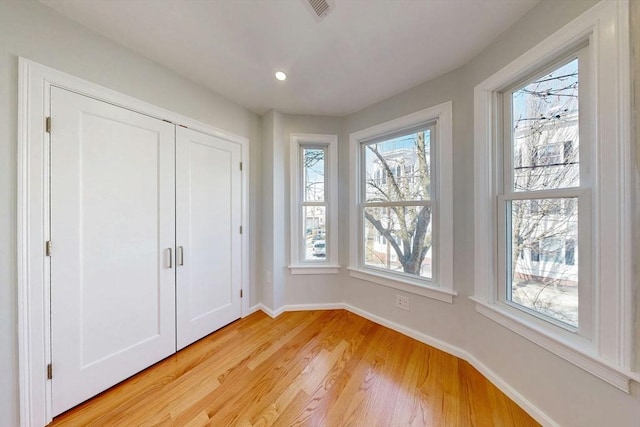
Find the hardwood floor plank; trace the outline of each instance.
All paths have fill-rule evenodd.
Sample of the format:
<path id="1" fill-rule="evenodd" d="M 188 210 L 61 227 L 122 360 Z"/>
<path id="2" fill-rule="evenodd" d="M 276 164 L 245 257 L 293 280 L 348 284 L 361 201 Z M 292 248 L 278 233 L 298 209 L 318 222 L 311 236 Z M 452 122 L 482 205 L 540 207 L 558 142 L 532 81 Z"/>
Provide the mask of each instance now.
<path id="1" fill-rule="evenodd" d="M 212 423 L 217 422 L 221 425 L 230 425 L 238 421 L 235 418 L 246 412 L 247 408 L 257 404 L 276 390 L 286 385 L 284 379 L 290 371 L 293 378 L 297 377 L 309 361 L 311 357 L 300 357 L 311 352 L 317 352 L 321 350 L 313 339 L 331 319 L 332 313 L 321 313 L 298 334 L 289 341 L 286 346 L 282 347 L 267 359 L 268 363 L 259 364 L 252 372 L 246 366 L 239 366 L 227 372 L 228 378 L 218 377 L 225 387 L 226 393 L 222 394 L 213 394 L 195 404 L 193 408 L 206 408 Z M 252 386 L 248 390 L 245 386 L 247 377 L 253 377 Z M 176 418 L 177 424 L 183 423 L 183 418 Z M 229 407 L 238 409 L 229 411 Z"/>
<path id="2" fill-rule="evenodd" d="M 255 370 L 257 381 L 261 388 L 254 388 L 248 392 L 238 392 L 234 404 L 239 407 L 246 407 L 248 412 L 252 412 L 269 404 L 288 387 L 300 388 L 306 376 L 312 368 L 313 361 L 317 359 L 320 353 L 327 351 L 331 346 L 326 338 L 329 331 L 344 325 L 344 317 L 342 312 L 324 312 L 322 316 L 310 327 L 296 336 L 294 341 L 283 347 Z M 223 409 L 212 416 L 212 424 L 219 425 L 231 425 L 235 423 L 234 412 L 229 413 Z"/>
<path id="3" fill-rule="evenodd" d="M 344 310 L 288 312 L 273 320 L 259 311 L 206 337 L 173 356 L 155 365 L 54 419 L 54 426 L 240 426 L 244 427 L 291 426 L 534 426 L 538 424 L 466 362 Z"/>
<path id="4" fill-rule="evenodd" d="M 421 425 L 426 425 L 430 416 L 422 411 L 422 406 L 420 402 L 419 384 L 423 381 L 428 365 L 429 347 L 413 346 L 411 353 L 407 359 L 407 365 L 399 381 L 406 385 L 398 395 L 394 407 L 393 419 L 397 426 L 404 425 L 408 426 Z M 421 361 L 421 363 L 416 363 L 416 361 Z"/>
<path id="5" fill-rule="evenodd" d="M 310 324 L 312 320 L 308 322 L 301 322 L 292 329 L 288 331 L 284 331 L 280 337 L 274 341 L 270 343 L 269 347 L 267 348 L 246 364 L 250 370 L 253 370 L 272 356 L 290 341 L 292 337 L 294 337 Z"/>
<path id="6" fill-rule="evenodd" d="M 345 368 L 344 375 L 348 378 L 339 398 L 330 409 L 327 419 L 327 425 L 355 425 L 355 417 L 360 404 L 367 404 L 369 401 L 368 391 L 375 381 L 374 375 L 376 371 L 380 366 L 380 361 L 376 364 L 375 356 L 378 351 L 378 345 L 383 340 L 385 333 L 385 328 L 376 324 L 368 333 L 360 347 L 363 351 L 355 354 Z"/>
<path id="7" fill-rule="evenodd" d="M 345 368 L 354 355 L 357 348 L 364 350 L 366 346 L 360 347 L 360 345 L 374 325 L 364 318 L 356 317 L 348 319 L 348 326 L 352 328 L 353 334 L 346 330 L 344 336 L 351 336 L 344 351 L 331 370 L 327 374 L 321 383 L 317 385 L 311 395 L 302 392 L 297 395 L 295 400 L 286 409 L 287 413 L 279 420 L 278 425 L 288 425 L 303 424 L 308 421 L 316 425 L 329 425 L 325 419 L 330 409 L 340 397 L 349 377 Z"/>

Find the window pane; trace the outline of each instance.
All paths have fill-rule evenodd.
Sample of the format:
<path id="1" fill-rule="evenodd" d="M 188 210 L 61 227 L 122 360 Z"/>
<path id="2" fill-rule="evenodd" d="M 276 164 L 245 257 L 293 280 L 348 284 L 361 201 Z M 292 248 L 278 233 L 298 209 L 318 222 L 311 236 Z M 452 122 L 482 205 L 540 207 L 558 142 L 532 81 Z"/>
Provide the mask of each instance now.
<path id="1" fill-rule="evenodd" d="M 305 246 L 304 260 L 324 260 L 326 256 L 326 210 L 324 206 L 304 206 L 303 210 L 304 238 Z"/>
<path id="2" fill-rule="evenodd" d="M 426 130 L 395 138 L 379 143 L 364 145 L 366 178 L 366 202 L 412 201 L 430 199 L 430 166 L 431 130 Z"/>
<path id="3" fill-rule="evenodd" d="M 515 200 L 506 203 L 511 225 L 510 241 L 508 245 L 510 252 L 510 285 L 507 293 L 508 300 L 575 327 L 578 326 L 578 226 L 577 198 L 547 198 L 549 199 Z"/>
<path id="4" fill-rule="evenodd" d="M 303 162 L 303 201 L 307 202 L 312 201 L 324 201 L 325 197 L 324 189 L 325 187 L 325 150 L 321 148 L 302 148 Z"/>
<path id="5" fill-rule="evenodd" d="M 514 191 L 524 191 L 575 187 L 580 185 L 579 166 L 578 96 L 578 60 L 576 59 L 529 83 L 512 94 L 513 167 Z"/>
<path id="6" fill-rule="evenodd" d="M 369 207 L 364 209 L 364 241 L 365 265 L 393 271 L 408 273 L 432 279 L 432 223 L 431 206 L 403 206 L 401 207 Z"/>

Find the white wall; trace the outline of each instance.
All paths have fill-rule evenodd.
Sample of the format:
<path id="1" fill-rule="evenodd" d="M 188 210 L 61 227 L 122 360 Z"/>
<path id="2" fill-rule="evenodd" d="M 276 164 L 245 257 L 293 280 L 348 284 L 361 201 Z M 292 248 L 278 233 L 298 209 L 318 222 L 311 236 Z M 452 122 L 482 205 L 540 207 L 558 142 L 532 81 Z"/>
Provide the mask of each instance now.
<path id="1" fill-rule="evenodd" d="M 256 115 L 200 86 L 193 83 L 67 19 L 34 1 L 0 0 L 0 426 L 18 426 L 18 397 L 16 264 L 17 144 L 17 111 L 18 55 L 65 72 L 245 137 L 250 139 L 251 189 L 254 196 L 250 204 L 251 220 L 250 227 L 255 231 L 257 218 L 256 198 L 259 192 L 255 190 L 260 174 L 259 119 Z M 255 259 L 257 251 L 255 243 L 250 250 Z M 252 296 L 258 291 L 253 289 Z"/>
<path id="2" fill-rule="evenodd" d="M 286 237 L 286 253 L 285 260 L 286 266 L 290 264 L 291 256 L 289 244 L 290 240 L 290 167 L 290 133 L 326 134 L 341 135 L 342 118 L 319 116 L 291 115 L 284 115 L 283 132 L 282 136 L 286 149 L 284 154 L 287 160 L 285 166 L 285 174 L 286 178 L 284 184 L 285 196 Z M 286 283 L 285 304 L 322 304 L 342 301 L 340 275 L 292 275 L 287 267 L 285 274 Z"/>
<path id="3" fill-rule="evenodd" d="M 267 307 L 273 308 L 273 282 L 272 278 L 273 264 L 273 258 L 271 255 L 273 251 L 273 231 L 272 227 L 267 227 L 263 225 L 273 223 L 273 167 L 274 157 L 273 152 L 274 136 L 274 132 L 273 128 L 276 112 L 272 110 L 261 117 L 261 129 L 262 133 L 261 140 L 263 155 L 260 160 L 262 173 L 260 186 L 261 198 L 260 238 L 260 253 L 257 260 L 259 267 L 259 273 L 256 279 L 260 285 L 260 302 Z"/>
<path id="4" fill-rule="evenodd" d="M 339 136 L 343 122 L 341 118 L 282 114 L 272 110 L 261 117 L 263 154 L 262 159 L 262 243 L 260 275 L 257 280 L 262 286 L 262 302 L 267 308 L 276 311 L 290 304 L 326 304 L 342 300 L 340 275 L 292 275 L 288 267 L 290 263 L 290 163 L 290 133 L 334 134 Z"/>
<path id="5" fill-rule="evenodd" d="M 473 88 L 469 89 L 463 82 L 466 75 L 459 69 L 351 115 L 345 119 L 343 140 L 348 144 L 348 135 L 353 132 L 399 117 L 449 101 L 453 101 L 453 169 L 454 255 L 454 286 L 459 293 L 461 283 L 472 283 L 473 273 L 469 260 L 473 258 L 473 218 L 469 213 L 473 211 L 473 152 L 472 148 L 473 112 Z M 466 329 L 464 325 L 471 307 L 463 296 L 457 297 L 454 304 L 434 300 L 356 279 L 349 278 L 345 281 L 344 292 L 346 302 L 369 312 L 426 334 L 461 348 L 465 346 Z M 410 296 L 411 302 L 411 312 L 395 308 L 395 294 Z M 348 265 L 349 245 L 348 234 L 345 229 L 341 250 L 341 264 Z M 347 178 L 350 164 L 346 150 L 341 155 L 343 174 Z M 341 207 L 346 210 L 349 205 L 348 194 L 341 199 L 347 201 Z M 348 193 L 349 187 L 344 180 L 341 190 Z"/>
<path id="6" fill-rule="evenodd" d="M 631 40 L 635 40 L 635 43 L 632 42 L 632 62 L 631 75 L 637 78 L 632 82 L 633 94 L 633 101 L 634 110 L 632 115 L 633 121 L 633 131 L 635 167 L 635 179 L 636 187 L 634 205 L 634 237 L 634 253 L 637 255 L 634 267 L 635 278 L 640 278 L 640 77 L 640 35 L 640 1 L 633 1 L 631 4 Z M 635 309 L 635 341 L 638 343 L 634 357 L 634 366 L 636 371 L 640 371 L 640 286 L 637 286 L 634 295 L 634 300 L 637 301 Z"/>
<path id="7" fill-rule="evenodd" d="M 286 222 L 287 213 L 285 204 L 287 197 L 285 189 L 286 166 L 287 162 L 285 142 L 283 138 L 283 115 L 274 109 L 261 117 L 263 155 L 262 160 L 262 180 L 261 184 L 262 194 L 262 213 L 260 219 L 262 240 L 260 244 L 261 250 L 259 257 L 260 273 L 256 280 L 261 284 L 262 303 L 271 310 L 276 310 L 284 305 L 285 297 L 285 289 L 287 230 L 288 222 Z"/>
<path id="8" fill-rule="evenodd" d="M 469 324 L 469 338 L 467 350 L 488 365 L 506 381 L 560 424 L 570 426 L 625 426 L 636 425 L 640 419 L 640 384 L 632 382 L 632 394 L 627 395 L 604 382 L 497 325 L 488 319 L 476 313 L 472 313 Z M 517 24 L 479 55 L 466 69 L 467 83 L 472 88 L 582 12 L 596 3 L 592 1 L 553 2 L 545 1 L 534 8 Z"/>
<path id="9" fill-rule="evenodd" d="M 394 307 L 394 295 L 402 292 L 354 279 L 346 279 L 344 292 L 346 303 L 459 347 L 467 351 L 555 421 L 567 426 L 632 426 L 640 420 L 640 385 L 633 382 L 632 393 L 628 395 L 475 312 L 474 305 L 467 297 L 473 294 L 474 275 L 473 262 L 473 208 L 473 90 L 475 86 L 597 2 L 590 0 L 572 0 L 554 1 L 544 0 L 464 67 L 390 98 L 345 118 L 343 141 L 352 132 L 449 100 L 453 100 L 454 142 L 453 152 L 454 198 L 454 285 L 459 294 L 452 305 L 411 295 L 411 312 L 405 312 Z M 347 263 L 348 238 L 343 240 L 342 262 Z M 341 164 L 345 175 L 349 165 L 344 160 Z M 344 194 L 341 198 L 342 208 L 349 200 Z M 340 156 L 347 156 L 348 152 L 342 151 Z"/>

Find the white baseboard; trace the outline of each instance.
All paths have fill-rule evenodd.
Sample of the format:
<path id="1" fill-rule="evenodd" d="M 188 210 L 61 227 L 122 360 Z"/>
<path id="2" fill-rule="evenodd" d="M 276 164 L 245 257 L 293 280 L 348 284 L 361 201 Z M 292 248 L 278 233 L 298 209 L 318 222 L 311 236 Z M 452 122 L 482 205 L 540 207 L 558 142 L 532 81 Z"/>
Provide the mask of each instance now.
<path id="1" fill-rule="evenodd" d="M 262 311 L 266 313 L 265 309 L 263 308 L 264 306 L 260 303 L 250 307 L 249 308 L 246 312 L 243 312 L 241 317 L 244 318 L 258 311 Z"/>
<path id="2" fill-rule="evenodd" d="M 250 309 L 254 311 L 260 310 L 264 312 L 271 317 L 274 318 L 285 312 L 294 311 L 301 311 L 326 310 L 347 309 L 344 303 L 337 303 L 315 304 L 299 304 L 285 305 L 274 310 L 266 306 L 261 303 L 258 303 Z"/>
<path id="3" fill-rule="evenodd" d="M 460 357 L 469 363 L 494 385 L 518 405 L 540 424 L 546 427 L 558 427 L 561 425 L 557 423 L 541 410 L 516 390 L 492 370 L 469 353 L 465 352 L 466 357 Z"/>
<path id="4" fill-rule="evenodd" d="M 287 311 L 302 311 L 321 310 L 344 309 L 409 337 L 464 360 L 469 363 L 502 392 L 517 404 L 533 418 L 543 426 L 554 427 L 560 426 L 556 422 L 511 386 L 487 366 L 465 350 L 423 333 L 399 324 L 346 303 L 306 304 L 285 305 L 275 310 L 270 309 L 260 303 L 250 309 L 261 310 L 271 317 L 274 318 Z"/>
<path id="5" fill-rule="evenodd" d="M 387 327 L 409 337 L 416 339 L 416 340 L 445 352 L 460 358 L 464 359 L 465 352 L 458 347 L 447 343 L 443 341 L 399 324 L 379 316 L 373 314 L 354 306 L 347 304 L 343 304 L 343 308 L 351 312 L 383 326 Z"/>
<path id="6" fill-rule="evenodd" d="M 276 317 L 284 312 L 285 311 L 281 308 L 277 310 L 273 310 L 270 308 L 261 303 L 259 303 L 251 307 L 247 316 L 259 310 L 270 316 L 271 318 L 275 318 Z"/>
<path id="7" fill-rule="evenodd" d="M 301 311 L 324 310 L 337 310 L 346 308 L 344 303 L 327 303 L 323 304 L 298 304 L 286 305 L 282 307 L 282 311 Z"/>

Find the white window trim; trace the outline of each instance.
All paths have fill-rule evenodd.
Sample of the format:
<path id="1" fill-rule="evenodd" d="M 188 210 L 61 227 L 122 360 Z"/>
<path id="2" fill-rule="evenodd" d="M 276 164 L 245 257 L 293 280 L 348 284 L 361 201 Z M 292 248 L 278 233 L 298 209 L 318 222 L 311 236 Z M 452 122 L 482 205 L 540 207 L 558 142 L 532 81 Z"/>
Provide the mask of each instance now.
<path id="1" fill-rule="evenodd" d="M 476 87 L 474 127 L 475 139 L 475 290 L 473 298 L 478 312 L 628 393 L 631 379 L 639 381 L 640 375 L 631 371 L 632 340 L 632 307 L 631 216 L 630 205 L 633 177 L 631 173 L 629 35 L 629 0 L 604 0 L 555 33 Z M 591 76 L 596 89 L 596 104 L 595 171 L 593 197 L 594 202 L 592 243 L 594 256 L 594 320 L 592 340 L 572 340 L 541 322 L 533 320 L 498 300 L 497 259 L 497 185 L 501 178 L 495 165 L 498 160 L 493 147 L 499 124 L 498 108 L 499 92 L 563 52 L 577 46 L 589 39 L 593 64 Z"/>
<path id="2" fill-rule="evenodd" d="M 446 302 L 451 303 L 457 294 L 453 289 L 453 239 L 452 152 L 453 139 L 452 132 L 452 102 L 450 101 L 395 119 L 350 134 L 350 262 L 349 271 L 351 277 Z M 437 236 L 436 278 L 429 284 L 417 279 L 406 278 L 394 273 L 368 268 L 361 265 L 360 242 L 362 230 L 362 222 L 359 215 L 361 175 L 360 149 L 362 141 L 398 132 L 431 121 L 436 121 L 438 139 L 435 157 L 437 175 L 435 192 L 438 196 L 436 211 L 438 219 L 434 231 Z"/>
<path id="3" fill-rule="evenodd" d="M 337 274 L 341 268 L 338 262 L 338 195 L 337 144 L 338 140 L 337 135 L 321 134 L 303 134 L 291 133 L 290 138 L 290 239 L 291 262 L 289 266 L 291 274 Z M 301 248 L 300 243 L 302 239 L 301 233 L 300 212 L 302 192 L 300 174 L 301 169 L 300 160 L 300 147 L 305 145 L 326 147 L 326 181 L 325 194 L 327 206 L 326 213 L 327 234 L 325 239 L 327 243 L 327 255 L 325 260 L 319 260 L 305 261 L 300 258 Z"/>

